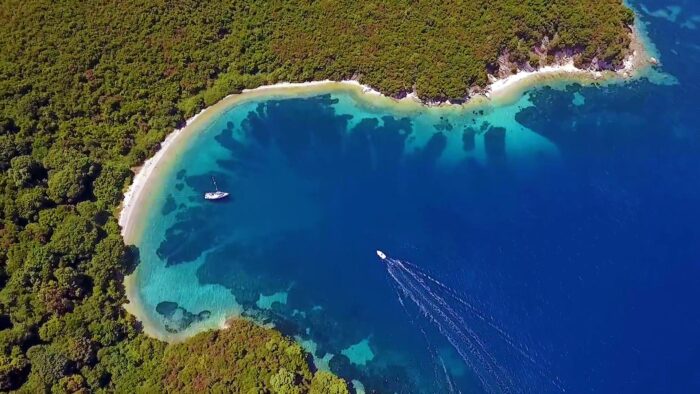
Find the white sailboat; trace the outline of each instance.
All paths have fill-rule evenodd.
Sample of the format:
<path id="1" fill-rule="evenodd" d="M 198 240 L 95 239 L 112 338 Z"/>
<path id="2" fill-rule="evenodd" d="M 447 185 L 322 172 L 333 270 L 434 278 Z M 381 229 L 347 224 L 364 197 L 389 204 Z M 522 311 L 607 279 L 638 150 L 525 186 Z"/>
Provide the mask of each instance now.
<path id="1" fill-rule="evenodd" d="M 226 198 L 229 194 L 229 193 L 222 191 L 220 191 L 214 177 L 212 175 L 212 181 L 215 187 L 215 191 L 213 192 L 206 192 L 203 197 L 207 200 L 218 200 Z"/>

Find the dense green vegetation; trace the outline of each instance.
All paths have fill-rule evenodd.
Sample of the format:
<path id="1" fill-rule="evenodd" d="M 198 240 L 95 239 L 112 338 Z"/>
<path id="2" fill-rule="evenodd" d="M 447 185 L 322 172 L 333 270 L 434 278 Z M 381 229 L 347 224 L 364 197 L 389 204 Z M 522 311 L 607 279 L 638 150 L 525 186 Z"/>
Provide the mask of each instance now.
<path id="1" fill-rule="evenodd" d="M 124 245 L 115 215 L 123 190 L 132 177 L 129 169 L 151 155 L 164 136 L 196 111 L 240 89 L 283 80 L 344 79 L 354 77 L 392 95 L 416 88 L 426 98 L 463 97 L 471 85 L 485 85 L 487 72 L 506 51 L 515 62 L 538 61 L 531 50 L 548 36 L 548 55 L 563 49 L 575 50 L 582 65 L 598 58 L 616 66 L 624 56 L 632 14 L 617 0 L 468 0 L 451 2 L 431 1 L 166 1 L 150 0 L 94 1 L 0 0 L 0 333 L 0 391 L 19 389 L 24 392 L 135 391 L 194 391 L 235 386 L 243 392 L 345 392 L 345 386 L 328 373 L 311 374 L 300 349 L 274 332 L 239 322 L 229 331 L 203 334 L 184 344 L 168 346 L 145 336 L 121 307 L 125 300 L 122 278 L 134 267 L 135 252 Z"/>
<path id="2" fill-rule="evenodd" d="M 303 349 L 299 345 L 270 330 L 264 330 L 249 322 L 238 320 L 229 329 L 208 334 L 197 335 L 186 343 L 172 346 L 166 350 L 158 376 L 165 376 L 164 385 L 167 390 L 173 392 L 201 392 L 207 389 L 214 391 L 227 389 L 244 393 L 259 392 L 287 393 L 291 394 L 309 391 L 313 393 L 348 393 L 345 383 L 328 372 L 311 373 L 308 367 Z M 231 370 L 237 371 L 236 377 L 229 375 Z"/>
<path id="3" fill-rule="evenodd" d="M 319 371 L 314 374 L 310 370 L 303 350 L 300 345 L 271 330 L 267 330 L 247 321 L 235 320 L 228 329 L 200 334 L 183 343 L 166 346 L 151 340 L 142 339 L 121 344 L 106 351 L 104 364 L 112 373 L 117 372 L 112 388 L 118 392 L 136 392 L 151 393 L 161 391 L 183 393 L 220 392 L 293 394 L 298 393 L 326 393 L 347 394 L 348 390 L 344 381 L 327 372 Z M 140 365 L 139 369 L 133 369 L 132 365 Z"/>

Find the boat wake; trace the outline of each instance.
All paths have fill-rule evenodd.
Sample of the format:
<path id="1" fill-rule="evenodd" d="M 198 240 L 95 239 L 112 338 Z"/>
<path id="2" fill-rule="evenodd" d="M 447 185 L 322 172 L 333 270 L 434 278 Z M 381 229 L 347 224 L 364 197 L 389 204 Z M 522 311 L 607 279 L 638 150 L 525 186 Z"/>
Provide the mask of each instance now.
<path id="1" fill-rule="evenodd" d="M 382 252 L 381 261 L 385 263 L 402 307 L 424 335 L 436 365 L 436 370 L 441 372 L 445 379 L 445 388 L 451 392 L 458 392 L 442 357 L 437 351 L 434 342 L 426 331 L 431 327 L 437 330 L 458 354 L 460 359 L 467 365 L 486 392 L 505 393 L 565 391 L 561 383 L 527 347 L 516 340 L 498 325 L 492 317 L 486 314 L 454 290 L 411 263 L 388 257 Z"/>

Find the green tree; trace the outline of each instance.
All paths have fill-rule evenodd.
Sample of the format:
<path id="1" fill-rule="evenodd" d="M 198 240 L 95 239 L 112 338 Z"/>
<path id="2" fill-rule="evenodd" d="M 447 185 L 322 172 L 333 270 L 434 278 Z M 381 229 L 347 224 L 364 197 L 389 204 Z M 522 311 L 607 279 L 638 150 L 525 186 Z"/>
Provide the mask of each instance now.
<path id="1" fill-rule="evenodd" d="M 29 362 L 21 350 L 18 346 L 11 346 L 0 355 L 0 390 L 7 391 L 14 389 L 20 386 L 22 382 L 21 377 L 26 373 L 29 368 Z M 1 342 L 6 345 L 5 341 Z"/>
<path id="2" fill-rule="evenodd" d="M 60 350 L 57 345 L 38 345 L 32 347 L 27 351 L 27 355 L 31 363 L 31 372 L 30 379 L 34 378 L 36 382 L 37 387 L 43 387 L 47 389 L 56 383 L 68 373 L 70 369 L 70 361 Z"/>
<path id="3" fill-rule="evenodd" d="M 91 256 L 100 238 L 98 230 L 94 223 L 89 220 L 75 214 L 71 214 L 64 218 L 62 222 L 55 229 L 48 245 L 49 250 L 64 261 L 71 263 L 87 259 Z"/>
<path id="4" fill-rule="evenodd" d="M 319 371 L 315 373 L 310 386 L 309 394 L 349 394 L 348 387 L 344 381 L 331 373 L 324 371 Z"/>
<path id="5" fill-rule="evenodd" d="M 29 189 L 24 189 L 19 192 L 17 197 L 15 206 L 17 214 L 20 218 L 30 221 L 34 221 L 38 220 L 38 213 L 44 208 L 48 206 L 48 199 L 46 195 L 46 189 L 42 187 L 36 187 Z"/>
<path id="6" fill-rule="evenodd" d="M 125 187 L 126 181 L 130 178 L 131 172 L 127 167 L 117 164 L 106 164 L 101 170 L 99 175 L 93 183 L 93 193 L 100 203 L 106 206 L 117 206 L 123 197 L 123 191 Z"/>
<path id="7" fill-rule="evenodd" d="M 302 391 L 297 387 L 295 383 L 296 377 L 294 373 L 283 367 L 278 370 L 278 372 L 270 377 L 270 381 L 271 391 L 276 394 L 297 394 Z"/>
<path id="8" fill-rule="evenodd" d="M 10 165 L 10 160 L 19 153 L 15 144 L 13 136 L 9 135 L 0 135 L 0 170 L 5 171 Z"/>
<path id="9" fill-rule="evenodd" d="M 85 378 L 81 375 L 77 374 L 66 376 L 60 379 L 57 383 L 52 386 L 51 391 L 52 393 L 61 394 L 87 394 L 90 392 L 87 386 Z"/>
<path id="10" fill-rule="evenodd" d="M 76 203 L 84 196 L 93 167 L 87 158 L 83 158 L 78 160 L 68 162 L 59 169 L 53 171 L 49 174 L 48 185 L 48 195 L 56 204 Z"/>
<path id="11" fill-rule="evenodd" d="M 28 155 L 21 156 L 18 156 L 11 159 L 11 167 L 8 172 L 8 174 L 15 186 L 20 188 L 28 186 L 34 181 L 39 179 L 44 171 L 39 162 L 38 162 L 32 157 Z"/>

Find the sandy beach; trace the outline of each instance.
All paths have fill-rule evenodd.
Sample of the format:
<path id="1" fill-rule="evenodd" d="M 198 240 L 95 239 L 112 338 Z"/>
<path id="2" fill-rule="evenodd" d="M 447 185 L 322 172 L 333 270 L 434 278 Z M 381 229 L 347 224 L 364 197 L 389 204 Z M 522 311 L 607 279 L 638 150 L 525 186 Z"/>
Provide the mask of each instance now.
<path id="1" fill-rule="evenodd" d="M 472 97 L 465 104 L 439 103 L 425 103 L 418 99 L 415 93 L 401 99 L 387 97 L 371 87 L 354 80 L 347 80 L 338 82 L 329 80 L 298 83 L 283 82 L 243 91 L 239 94 L 230 95 L 186 121 L 185 126 L 175 130 L 167 136 L 154 156 L 148 159 L 141 167 L 134 169 L 135 173 L 132 183 L 124 195 L 119 218 L 122 234 L 127 244 L 139 244 L 142 229 L 139 222 L 149 207 L 149 198 L 159 186 L 160 173 L 171 166 L 178 154 L 186 145 L 189 136 L 199 130 L 224 109 L 246 101 L 265 98 L 295 97 L 342 91 L 351 93 L 361 101 L 373 106 L 388 107 L 397 112 L 414 112 L 430 108 L 449 111 L 472 111 L 481 106 L 516 100 L 524 91 L 536 86 L 566 82 L 585 84 L 602 83 L 616 83 L 642 76 L 646 70 L 652 70 L 656 61 L 647 50 L 643 38 L 635 27 L 632 34 L 631 52 L 621 70 L 601 72 L 576 68 L 571 59 L 560 64 L 543 67 L 535 71 L 521 71 L 502 79 L 493 78 L 485 93 Z M 129 302 L 123 306 L 142 323 L 146 334 L 168 341 L 184 339 L 176 335 L 161 332 L 143 308 L 138 298 L 137 271 L 125 279 L 125 288 Z"/>

